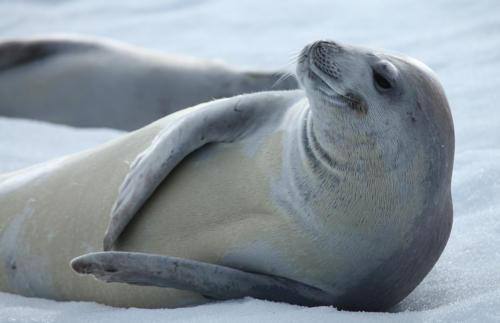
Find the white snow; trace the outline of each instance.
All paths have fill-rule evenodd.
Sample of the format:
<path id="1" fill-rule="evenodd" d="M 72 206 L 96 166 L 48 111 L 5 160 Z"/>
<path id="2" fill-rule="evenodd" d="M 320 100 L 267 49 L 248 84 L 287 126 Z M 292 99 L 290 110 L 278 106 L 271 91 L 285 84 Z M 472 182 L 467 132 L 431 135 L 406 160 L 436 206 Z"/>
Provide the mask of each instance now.
<path id="1" fill-rule="evenodd" d="M 118 309 L 91 303 L 57 302 L 0 293 L 0 322 L 256 322 L 351 321 L 436 321 L 454 322 L 459 321 L 500 322 L 500 31 L 500 2 L 496 1 L 373 1 L 344 2 L 328 0 L 318 1 L 200 1 L 191 0 L 145 1 L 120 0 L 25 1 L 0 1 L 0 37 L 25 36 L 50 33 L 81 33 L 110 37 L 147 47 L 181 54 L 218 59 L 237 65 L 253 68 L 281 68 L 290 66 L 292 56 L 311 40 L 326 38 L 403 53 L 421 59 L 437 72 L 448 95 L 455 122 L 456 134 L 456 149 L 453 191 L 455 218 L 451 238 L 438 264 L 414 292 L 398 306 L 398 313 L 360 313 L 340 312 L 331 307 L 307 308 L 248 299 L 173 310 Z M 80 129 L 31 121 L 0 118 L 0 171 L 12 170 L 91 147 L 120 135 L 116 130 Z"/>

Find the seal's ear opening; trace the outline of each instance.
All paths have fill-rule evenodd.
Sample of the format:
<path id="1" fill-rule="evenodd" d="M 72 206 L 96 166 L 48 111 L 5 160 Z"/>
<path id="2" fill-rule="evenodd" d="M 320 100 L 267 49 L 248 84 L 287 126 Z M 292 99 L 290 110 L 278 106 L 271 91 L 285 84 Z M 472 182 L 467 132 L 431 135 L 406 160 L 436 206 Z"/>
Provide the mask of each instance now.
<path id="1" fill-rule="evenodd" d="M 269 275 L 247 272 L 228 267 L 186 259 L 152 254 L 128 252 L 116 252 L 99 252 L 83 255 L 73 259 L 70 264 L 75 271 L 81 274 L 90 274 L 99 280 L 145 286 L 152 286 L 181 289 L 196 292 L 208 298 L 219 300 L 225 300 L 252 297 L 259 299 L 288 303 L 305 306 L 322 306 L 335 304 L 335 299 L 331 294 L 319 289 L 290 279 Z"/>

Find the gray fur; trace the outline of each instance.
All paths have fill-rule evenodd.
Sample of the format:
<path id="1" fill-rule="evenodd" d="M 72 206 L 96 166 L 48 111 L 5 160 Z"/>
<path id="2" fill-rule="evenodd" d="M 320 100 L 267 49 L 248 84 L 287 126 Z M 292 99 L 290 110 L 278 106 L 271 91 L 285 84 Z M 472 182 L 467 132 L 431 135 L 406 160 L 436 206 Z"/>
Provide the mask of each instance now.
<path id="1" fill-rule="evenodd" d="M 112 41 L 77 37 L 47 37 L 43 38 L 6 40 L 0 43 L 0 116 L 35 119 L 81 127 L 108 127 L 126 130 L 134 130 L 181 109 L 218 98 L 229 97 L 242 93 L 297 88 L 298 84 L 293 76 L 286 78 L 284 71 L 243 71 L 212 61 L 161 54 Z"/>
<path id="2" fill-rule="evenodd" d="M 282 142 L 283 162 L 280 177 L 272 179 L 272 199 L 286 217 L 297 223 L 306 242 L 288 241 L 302 246 L 286 253 L 292 258 L 301 255 L 299 265 L 294 267 L 274 261 L 268 269 L 264 263 L 260 268 L 239 257 L 225 259 L 229 266 L 265 273 L 280 268 L 279 275 L 322 290 L 329 297 L 324 301 L 341 308 L 359 310 L 383 310 L 395 305 L 413 290 L 435 264 L 447 241 L 452 225 L 451 177 L 454 149 L 453 124 L 445 94 L 431 70 L 413 59 L 375 52 L 365 49 L 324 41 L 311 44 L 302 51 L 297 68 L 297 75 L 308 100 L 286 102 L 286 95 L 269 95 L 267 102 L 263 97 L 234 98 L 226 104 L 210 104 L 185 114 L 175 125 L 164 129 L 151 146 L 137 158 L 121 188 L 104 241 L 105 249 L 110 249 L 127 224 L 156 188 L 188 154 L 209 143 L 252 141 L 252 134 L 272 125 L 284 133 Z M 279 118 L 261 119 L 264 113 L 279 114 Z"/>

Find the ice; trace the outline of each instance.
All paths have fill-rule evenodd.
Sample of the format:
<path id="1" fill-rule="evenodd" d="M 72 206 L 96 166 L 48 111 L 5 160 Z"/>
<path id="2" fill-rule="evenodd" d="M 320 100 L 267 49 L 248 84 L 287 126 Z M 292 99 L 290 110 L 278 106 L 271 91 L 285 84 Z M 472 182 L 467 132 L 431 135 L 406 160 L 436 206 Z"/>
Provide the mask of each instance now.
<path id="1" fill-rule="evenodd" d="M 376 322 L 425 321 L 454 322 L 459 321 L 500 322 L 500 112 L 500 2 L 496 1 L 344 1 L 205 1 L 122 1 L 75 0 L 71 1 L 0 1 L 0 37 L 26 36 L 51 33 L 81 33 L 109 37 L 151 48 L 181 54 L 221 60 L 249 68 L 292 68 L 293 56 L 309 41 L 325 38 L 397 52 L 418 58 L 434 69 L 439 76 L 447 93 L 455 121 L 456 139 L 455 167 L 452 186 L 455 214 L 454 225 L 449 243 L 434 269 L 418 287 L 391 313 L 361 313 L 341 312 L 329 307 L 307 308 L 249 299 L 171 310 L 118 309 L 91 303 L 63 302 L 35 299 L 0 293 L 0 321 L 27 322 L 262 322 Z M 0 118 L 0 171 L 9 171 L 94 146 L 120 135 L 120 131 L 101 129 L 80 129 L 25 120 Z"/>

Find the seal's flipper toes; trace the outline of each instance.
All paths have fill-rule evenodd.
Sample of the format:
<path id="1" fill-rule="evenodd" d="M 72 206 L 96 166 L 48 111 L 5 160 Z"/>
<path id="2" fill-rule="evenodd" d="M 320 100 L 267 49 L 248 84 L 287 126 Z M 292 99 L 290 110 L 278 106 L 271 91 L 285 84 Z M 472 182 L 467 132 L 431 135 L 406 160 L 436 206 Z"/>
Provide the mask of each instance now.
<path id="1" fill-rule="evenodd" d="M 101 262 L 99 258 L 94 255 L 96 254 L 90 253 L 73 259 L 70 263 L 70 265 L 75 272 L 82 274 L 90 274 L 101 277 L 110 274 L 115 273 L 118 271 L 111 263 L 107 262 Z"/>
<path id="2" fill-rule="evenodd" d="M 105 236 L 103 240 L 103 250 L 105 251 L 109 251 L 113 249 L 114 244 L 116 240 L 116 234 L 111 231 L 108 229 L 105 234 Z"/>
<path id="3" fill-rule="evenodd" d="M 124 252 L 97 252 L 75 258 L 71 263 L 72 268 L 77 272 L 83 274 L 90 274 L 101 280 L 108 282 L 117 282 L 138 285 L 164 287 L 192 291 L 213 299 L 224 300 L 246 297 L 276 301 L 308 306 L 331 305 L 334 299 L 332 295 L 320 289 L 289 279 L 261 274 L 251 273 L 228 267 L 191 260 L 165 256 L 140 253 Z"/>
<path id="4" fill-rule="evenodd" d="M 117 201 L 111 212 L 111 219 L 106 230 L 103 240 L 103 250 L 108 251 L 112 249 L 116 241 L 123 230 L 126 223 L 127 222 L 120 220 L 125 217 L 126 218 L 131 216 L 129 213 L 130 211 L 123 207 L 126 203 L 128 199 L 128 194 L 126 197 L 122 196 Z"/>
<path id="5" fill-rule="evenodd" d="M 141 176 L 135 176 L 136 174 L 129 175 L 120 189 L 120 192 L 115 203 L 112 208 L 110 215 L 111 219 L 104 236 L 103 243 L 103 249 L 107 251 L 111 250 L 120 235 L 137 210 L 129 206 L 137 203 L 136 201 L 141 200 L 144 193 L 141 189 L 145 184 Z"/>
<path id="6" fill-rule="evenodd" d="M 86 259 L 85 260 L 85 256 L 79 256 L 81 257 L 74 258 L 70 263 L 71 268 L 76 272 L 82 274 L 90 274 L 93 270 L 93 264 Z"/>
<path id="7" fill-rule="evenodd" d="M 131 183 L 133 184 L 126 188 L 121 190 L 118 198 L 111 212 L 111 218 L 105 233 L 103 241 L 103 249 L 106 251 L 111 250 L 119 236 L 123 231 L 130 220 L 138 210 L 129 206 L 137 203 L 134 201 L 140 200 L 144 193 L 138 188 L 143 187 L 142 183 Z"/>

